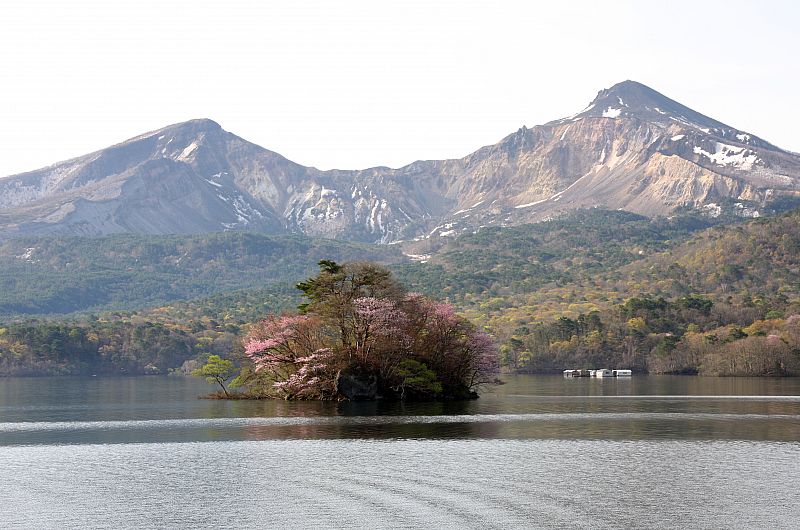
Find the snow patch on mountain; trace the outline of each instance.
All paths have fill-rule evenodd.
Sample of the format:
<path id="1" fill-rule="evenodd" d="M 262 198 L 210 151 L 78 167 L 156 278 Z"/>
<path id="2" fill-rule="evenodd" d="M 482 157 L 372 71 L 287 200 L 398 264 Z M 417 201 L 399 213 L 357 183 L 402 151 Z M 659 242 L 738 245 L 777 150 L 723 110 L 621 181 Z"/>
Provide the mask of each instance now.
<path id="1" fill-rule="evenodd" d="M 425 236 L 419 238 L 415 238 L 415 240 L 426 239 L 431 237 L 437 235 L 441 237 L 445 237 L 455 235 L 456 231 L 455 228 L 457 223 L 453 222 L 449 222 L 438 226 L 431 230 L 429 234 Z"/>
<path id="2" fill-rule="evenodd" d="M 697 146 L 693 148 L 694 153 L 704 156 L 716 164 L 722 166 L 732 166 L 742 170 L 751 170 L 754 164 L 759 161 L 757 154 L 747 152 L 744 147 L 737 147 L 719 142 L 715 142 L 715 152 L 711 153 Z"/>
<path id="3" fill-rule="evenodd" d="M 721 215 L 722 211 L 722 207 L 715 203 L 710 203 L 703 206 L 702 209 L 706 211 L 704 212 L 708 217 L 713 218 L 717 218 Z"/>
<path id="4" fill-rule="evenodd" d="M 556 202 L 560 200 L 565 193 L 577 185 L 586 178 L 591 176 L 595 173 L 590 172 L 585 174 L 564 189 L 556 193 L 545 199 L 538 200 L 533 202 L 514 206 L 515 209 L 519 209 L 528 208 L 540 204 L 551 201 Z M 598 167 L 602 167 L 599 164 L 594 167 L 595 171 Z"/>
<path id="5" fill-rule="evenodd" d="M 580 115 L 590 111 L 596 106 L 592 103 L 585 108 L 579 112 L 567 117 L 560 121 L 576 120 L 581 118 L 579 118 Z"/>
<path id="6" fill-rule="evenodd" d="M 480 200 L 471 206 L 467 208 L 461 209 L 455 212 L 453 215 L 457 215 L 469 212 L 474 209 L 476 208 L 485 202 L 484 200 Z"/>
<path id="7" fill-rule="evenodd" d="M 402 253 L 412 261 L 422 263 L 427 263 L 431 258 L 431 254 L 416 254 Z"/>
<path id="8" fill-rule="evenodd" d="M 750 218 L 759 218 L 761 215 L 757 209 L 751 208 L 742 203 L 735 203 L 734 207 L 736 208 L 736 214 L 741 217 Z"/>
<path id="9" fill-rule="evenodd" d="M 514 206 L 515 209 L 519 209 L 528 208 L 545 202 L 549 200 L 549 198 L 545 198 L 547 199 L 543 199 L 532 202 Z"/>
<path id="10" fill-rule="evenodd" d="M 186 161 L 198 147 L 198 144 L 193 140 L 181 153 L 181 154 L 176 157 L 176 160 L 181 161 Z"/>
<path id="11" fill-rule="evenodd" d="M 38 263 L 40 260 L 34 258 L 33 255 L 37 248 L 35 247 L 30 247 L 25 249 L 23 253 L 15 256 L 16 259 L 24 261 L 31 263 Z"/>

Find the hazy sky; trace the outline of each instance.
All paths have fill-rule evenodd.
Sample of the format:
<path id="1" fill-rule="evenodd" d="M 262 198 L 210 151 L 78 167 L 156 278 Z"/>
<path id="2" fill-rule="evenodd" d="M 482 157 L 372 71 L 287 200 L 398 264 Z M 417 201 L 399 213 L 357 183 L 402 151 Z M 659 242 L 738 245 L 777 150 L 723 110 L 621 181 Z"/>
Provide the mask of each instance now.
<path id="1" fill-rule="evenodd" d="M 569 115 L 583 108 L 600 90 L 626 79 L 635 79 L 701 112 L 791 150 L 800 151 L 799 52 L 800 3 L 789 1 L 594 1 L 590 2 L 412 1 L 159 1 L 4 0 L 0 6 L 0 97 L 0 176 L 30 170 L 104 147 L 169 124 L 199 117 L 213 118 L 227 130 L 303 164 L 324 169 L 403 165 L 417 159 L 460 157 L 519 129 Z"/>

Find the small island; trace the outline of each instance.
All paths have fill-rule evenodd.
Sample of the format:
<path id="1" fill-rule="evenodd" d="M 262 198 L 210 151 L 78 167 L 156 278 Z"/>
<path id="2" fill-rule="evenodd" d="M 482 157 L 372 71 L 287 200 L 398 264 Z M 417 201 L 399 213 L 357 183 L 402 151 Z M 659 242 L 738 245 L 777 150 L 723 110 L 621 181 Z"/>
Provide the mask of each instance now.
<path id="1" fill-rule="evenodd" d="M 217 360 L 196 372 L 223 387 L 219 398 L 277 398 L 291 400 L 427 400 L 476 398 L 480 386 L 493 382 L 498 366 L 498 352 L 491 338 L 455 312 L 453 306 L 405 290 L 384 267 L 372 263 L 358 262 L 341 265 L 329 260 L 322 260 L 319 275 L 297 285 L 307 300 L 296 313 L 273 315 L 252 325 L 244 341 L 245 362 L 240 375 L 231 384 L 247 388 L 243 393 L 229 393 L 224 384 L 233 366 Z"/>

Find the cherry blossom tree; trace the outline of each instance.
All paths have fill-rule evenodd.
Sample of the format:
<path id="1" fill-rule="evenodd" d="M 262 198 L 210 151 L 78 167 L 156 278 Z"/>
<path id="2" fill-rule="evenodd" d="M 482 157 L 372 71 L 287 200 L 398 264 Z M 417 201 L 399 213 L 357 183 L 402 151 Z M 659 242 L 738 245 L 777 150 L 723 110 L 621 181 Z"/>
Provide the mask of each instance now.
<path id="1" fill-rule="evenodd" d="M 330 398 L 333 394 L 333 380 L 330 372 L 334 369 L 332 350 L 323 346 L 324 338 L 320 335 L 321 329 L 320 320 L 308 315 L 284 315 L 268 317 L 252 327 L 245 344 L 245 355 L 252 361 L 255 372 L 265 374 L 274 380 L 272 387 L 286 398 Z"/>

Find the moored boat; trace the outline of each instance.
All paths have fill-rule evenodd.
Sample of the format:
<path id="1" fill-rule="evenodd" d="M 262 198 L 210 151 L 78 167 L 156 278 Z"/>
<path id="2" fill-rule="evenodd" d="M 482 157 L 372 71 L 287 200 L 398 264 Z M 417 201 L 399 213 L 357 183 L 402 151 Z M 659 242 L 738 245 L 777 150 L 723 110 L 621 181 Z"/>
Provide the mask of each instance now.
<path id="1" fill-rule="evenodd" d="M 575 377 L 593 377 L 600 378 L 623 377 L 632 377 L 632 370 L 628 369 L 609 369 L 605 368 L 603 369 L 592 370 L 586 369 L 566 369 L 562 372 L 564 377 L 574 378 Z"/>

